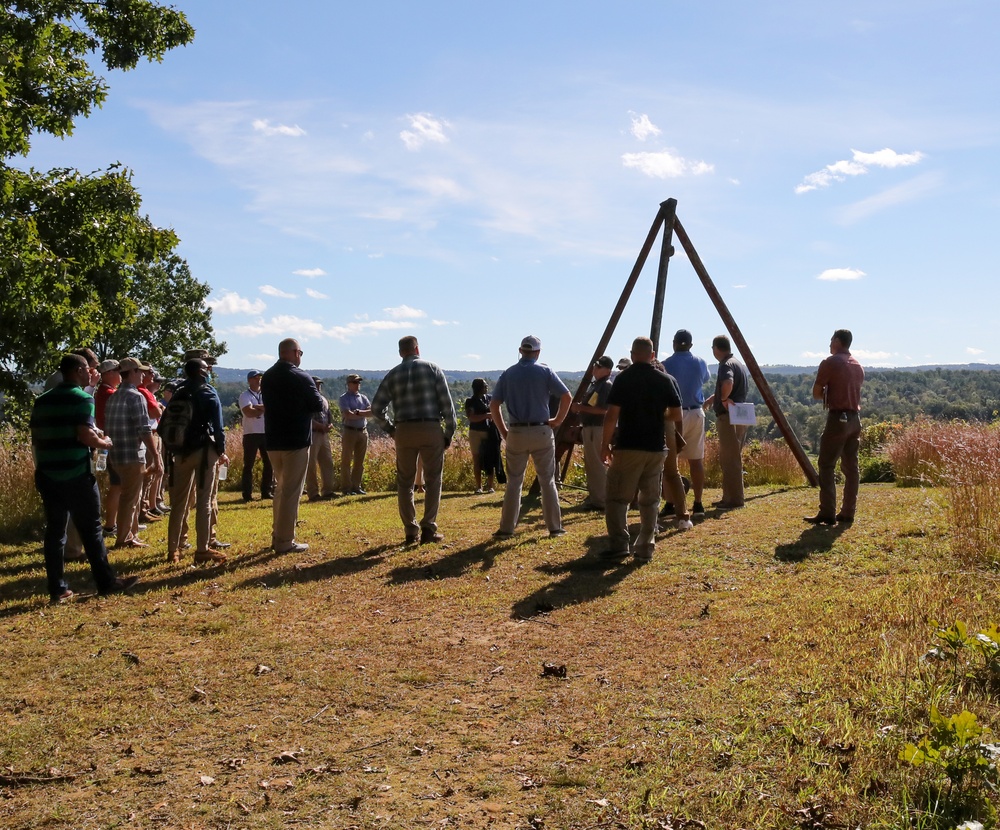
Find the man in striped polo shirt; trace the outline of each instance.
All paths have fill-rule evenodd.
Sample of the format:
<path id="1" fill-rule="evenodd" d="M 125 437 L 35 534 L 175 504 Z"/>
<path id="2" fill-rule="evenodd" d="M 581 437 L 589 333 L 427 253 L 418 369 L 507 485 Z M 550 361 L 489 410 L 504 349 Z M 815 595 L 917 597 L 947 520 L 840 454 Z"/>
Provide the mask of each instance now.
<path id="1" fill-rule="evenodd" d="M 124 592 L 131 589 L 138 581 L 137 577 L 119 578 L 109 563 L 102 533 L 99 490 L 90 465 L 90 448 L 110 449 L 112 442 L 97 431 L 94 418 L 94 399 L 81 388 L 88 381 L 89 369 L 86 359 L 70 353 L 61 360 L 59 370 L 63 379 L 59 384 L 36 399 L 30 421 L 36 485 L 42 500 L 46 521 L 44 552 L 49 594 L 53 602 L 62 602 L 74 596 L 65 580 L 63 555 L 67 537 L 67 525 L 70 517 L 78 530 L 99 592 L 103 595 Z"/>

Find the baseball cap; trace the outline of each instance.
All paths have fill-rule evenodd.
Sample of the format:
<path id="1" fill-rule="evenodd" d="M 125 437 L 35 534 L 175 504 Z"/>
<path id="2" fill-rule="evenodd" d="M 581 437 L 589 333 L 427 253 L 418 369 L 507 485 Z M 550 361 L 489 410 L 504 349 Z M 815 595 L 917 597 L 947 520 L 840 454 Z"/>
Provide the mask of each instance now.
<path id="1" fill-rule="evenodd" d="M 119 370 L 120 366 L 119 361 L 112 359 L 107 359 L 99 364 L 98 368 L 98 372 L 102 374 L 113 371 Z"/>
<path id="2" fill-rule="evenodd" d="M 316 376 L 312 376 L 312 378 L 313 382 L 317 385 L 322 385 L 323 381 L 320 377 Z"/>
<path id="3" fill-rule="evenodd" d="M 615 365 L 613 360 L 610 356 L 604 355 L 597 360 L 593 365 L 598 366 L 608 369 L 613 369 Z"/>
<path id="4" fill-rule="evenodd" d="M 673 342 L 682 345 L 690 346 L 692 344 L 693 340 L 691 332 L 685 329 L 680 329 L 674 334 Z"/>
<path id="5" fill-rule="evenodd" d="M 624 370 L 632 365 L 631 359 L 622 357 L 618 362 L 616 367 L 620 370 Z"/>
<path id="6" fill-rule="evenodd" d="M 346 382 L 355 382 L 359 383 L 363 380 L 361 376 L 357 374 L 352 374 L 347 375 Z"/>
<path id="7" fill-rule="evenodd" d="M 119 362 L 119 367 L 120 371 L 125 372 L 138 369 L 145 371 L 149 370 L 151 367 L 137 358 L 132 357 L 128 357 Z"/>
<path id="8" fill-rule="evenodd" d="M 538 351 L 541 347 L 541 340 L 536 336 L 530 335 L 523 338 L 520 347 L 521 350 L 526 351 Z"/>
<path id="9" fill-rule="evenodd" d="M 247 381 L 255 377 L 262 376 L 263 373 L 260 371 L 255 369 L 251 369 L 247 374 Z"/>
<path id="10" fill-rule="evenodd" d="M 210 355 L 207 349 L 191 349 L 185 352 L 182 362 L 186 363 L 190 360 L 195 359 L 201 359 L 211 366 L 216 364 L 216 358 Z"/>

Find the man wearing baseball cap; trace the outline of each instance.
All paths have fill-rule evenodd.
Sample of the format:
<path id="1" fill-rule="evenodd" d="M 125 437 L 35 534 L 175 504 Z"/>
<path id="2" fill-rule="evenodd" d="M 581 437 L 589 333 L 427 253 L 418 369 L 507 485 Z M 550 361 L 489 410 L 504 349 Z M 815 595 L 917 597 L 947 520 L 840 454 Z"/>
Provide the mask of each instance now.
<path id="1" fill-rule="evenodd" d="M 263 499 L 272 498 L 273 476 L 272 465 L 266 450 L 264 440 L 265 425 L 263 397 L 261 391 L 262 372 L 253 368 L 247 374 L 248 388 L 239 396 L 239 406 L 243 416 L 243 470 L 241 482 L 242 498 L 245 503 L 252 499 L 254 466 L 259 453 L 263 464 L 260 492 Z"/>
<path id="2" fill-rule="evenodd" d="M 502 373 L 495 386 L 490 406 L 493 421 L 506 441 L 506 459 L 508 475 L 499 529 L 493 535 L 499 539 L 512 536 L 519 519 L 522 487 L 529 455 L 533 461 L 541 491 L 543 517 L 550 536 L 564 535 L 555 476 L 556 472 L 554 430 L 564 421 L 572 402 L 572 397 L 567 387 L 551 368 L 538 362 L 541 346 L 540 339 L 532 334 L 523 338 L 519 348 L 520 360 Z M 549 401 L 558 397 L 559 405 L 555 417 L 550 417 Z M 511 422 L 507 425 L 500 407 L 505 402 Z"/>
<path id="3" fill-rule="evenodd" d="M 583 445 L 588 493 L 584 506 L 591 510 L 605 511 L 606 502 L 606 482 L 607 470 L 601 457 L 604 415 L 607 411 L 607 402 L 612 386 L 610 377 L 615 364 L 610 356 L 605 355 L 598 359 L 592 367 L 592 382 L 585 394 L 583 400 L 572 404 L 572 411 L 581 415 Z"/>
<path id="4" fill-rule="evenodd" d="M 360 392 L 362 380 L 359 374 L 349 374 L 346 379 L 347 391 L 339 397 L 338 402 L 342 417 L 341 456 L 341 489 L 344 494 L 364 495 L 363 483 L 364 463 L 368 446 L 367 418 L 371 416 L 371 405 L 369 399 Z"/>

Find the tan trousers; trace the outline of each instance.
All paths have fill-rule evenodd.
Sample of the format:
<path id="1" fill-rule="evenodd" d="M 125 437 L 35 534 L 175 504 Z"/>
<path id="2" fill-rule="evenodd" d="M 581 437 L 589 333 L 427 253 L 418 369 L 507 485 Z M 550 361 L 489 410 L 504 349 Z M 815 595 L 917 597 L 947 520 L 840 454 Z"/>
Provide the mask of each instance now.
<path id="1" fill-rule="evenodd" d="M 519 518 L 523 483 L 529 456 L 533 462 L 540 488 L 543 517 L 550 533 L 562 528 L 558 490 L 555 480 L 556 474 L 554 432 L 549 425 L 536 426 L 510 426 L 506 440 L 506 459 L 508 479 L 505 490 L 499 530 L 504 533 L 513 533 Z"/>
<path id="2" fill-rule="evenodd" d="M 437 518 L 440 504 L 445 446 L 443 429 L 439 422 L 405 422 L 396 424 L 393 436 L 396 450 L 397 488 L 398 511 L 407 537 L 416 537 L 421 529 L 432 533 L 437 530 Z M 418 526 L 413 496 L 418 457 L 422 463 L 425 486 L 423 516 Z"/>
<path id="3" fill-rule="evenodd" d="M 641 528 L 635 543 L 637 549 L 645 545 L 655 544 L 655 539 L 662 473 L 665 453 L 616 449 L 608 470 L 607 485 L 607 502 L 605 515 L 610 551 L 624 553 L 629 551 L 629 536 L 627 518 L 628 507 L 637 490 Z"/>
<path id="4" fill-rule="evenodd" d="M 138 528 L 138 517 L 144 479 L 145 464 L 141 462 L 123 464 L 116 464 L 115 468 L 121 480 L 121 493 L 116 521 L 117 529 L 116 546 L 121 546 L 128 542 L 137 538 Z"/>
<path id="5" fill-rule="evenodd" d="M 662 490 L 664 498 L 669 498 L 674 507 L 676 518 L 681 519 L 688 518 L 686 507 L 686 497 L 681 476 L 678 467 L 678 453 L 676 449 L 676 422 L 666 422 L 665 427 L 665 435 L 668 451 L 664 460 Z"/>
<path id="6" fill-rule="evenodd" d="M 606 503 L 607 469 L 602 460 L 601 455 L 603 439 L 603 425 L 597 426 L 584 426 L 582 430 L 583 446 L 589 504 L 599 508 L 604 508 Z"/>
<path id="7" fill-rule="evenodd" d="M 719 442 L 719 459 L 722 472 L 722 500 L 726 505 L 735 507 L 744 505 L 744 489 L 742 459 L 742 450 L 748 427 L 743 425 L 732 425 L 728 412 L 717 416 L 716 425 Z"/>
<path id="8" fill-rule="evenodd" d="M 285 552 L 295 543 L 295 530 L 300 500 L 304 485 L 309 461 L 309 446 L 294 450 L 269 450 L 275 479 L 275 489 L 273 501 L 272 538 L 272 546 L 276 552 Z"/>
<path id="9" fill-rule="evenodd" d="M 334 466 L 328 432 L 313 431 L 311 444 L 309 450 L 307 473 L 305 486 L 308 496 L 313 499 L 321 495 L 328 496 L 335 494 L 335 480 Z M 323 486 L 320 490 L 320 478 Z M 319 475 L 316 474 L 319 467 Z"/>
<path id="10" fill-rule="evenodd" d="M 168 484 L 172 508 L 169 515 L 168 530 L 168 551 L 171 555 L 179 552 L 187 534 L 187 514 L 192 496 L 194 497 L 197 552 L 208 552 L 211 533 L 212 494 L 214 487 L 216 465 L 219 455 L 214 447 L 208 447 L 188 455 L 174 457 L 171 479 Z"/>
<path id="11" fill-rule="evenodd" d="M 362 486 L 364 470 L 364 462 L 368 446 L 369 436 L 367 430 L 352 429 L 345 426 L 341 436 L 341 462 L 340 479 L 342 492 L 360 489 Z"/>

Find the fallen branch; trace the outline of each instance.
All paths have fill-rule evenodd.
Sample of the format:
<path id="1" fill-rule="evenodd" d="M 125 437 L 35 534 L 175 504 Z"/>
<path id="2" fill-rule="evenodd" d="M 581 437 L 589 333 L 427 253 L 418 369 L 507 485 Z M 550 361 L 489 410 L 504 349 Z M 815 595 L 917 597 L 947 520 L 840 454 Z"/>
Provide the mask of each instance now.
<path id="1" fill-rule="evenodd" d="M 13 787 L 57 783 L 75 780 L 81 773 L 63 773 L 53 770 L 46 774 L 16 772 L 9 767 L 6 774 L 0 774 L 0 786 L 8 786 Z"/>

